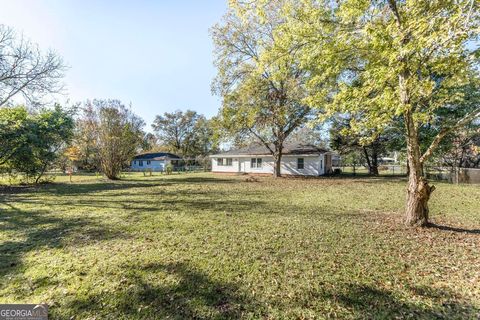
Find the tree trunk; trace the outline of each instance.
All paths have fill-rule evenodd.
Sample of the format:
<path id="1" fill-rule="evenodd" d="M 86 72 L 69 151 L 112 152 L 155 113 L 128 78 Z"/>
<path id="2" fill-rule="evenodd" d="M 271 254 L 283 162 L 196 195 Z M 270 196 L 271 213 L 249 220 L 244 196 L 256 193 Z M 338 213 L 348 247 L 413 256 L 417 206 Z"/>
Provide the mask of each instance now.
<path id="1" fill-rule="evenodd" d="M 281 177 L 281 160 L 282 156 L 281 152 L 277 152 L 273 155 L 274 161 L 274 171 L 273 176 L 276 178 Z"/>
<path id="2" fill-rule="evenodd" d="M 431 193 L 435 190 L 435 186 L 429 186 L 428 181 L 423 177 L 415 173 L 417 171 L 413 168 L 410 168 L 410 172 L 407 190 L 407 197 L 405 219 L 405 223 L 409 226 L 424 226 L 428 225 L 429 213 L 428 203 Z"/>
<path id="3" fill-rule="evenodd" d="M 35 184 L 38 184 L 41 178 L 44 174 L 47 168 L 48 164 L 49 163 L 45 163 L 36 179 L 35 180 Z"/>
<path id="4" fill-rule="evenodd" d="M 106 162 L 102 163 L 103 172 L 108 179 L 113 180 L 118 180 L 118 175 L 120 172 L 121 171 L 116 165 L 113 161 L 109 161 L 111 162 Z"/>
<path id="5" fill-rule="evenodd" d="M 374 143 L 372 146 L 372 148 L 371 165 L 369 169 L 369 173 L 372 175 L 378 176 L 379 175 L 378 166 L 378 156 L 377 147 Z"/>
<path id="6" fill-rule="evenodd" d="M 377 158 L 376 154 L 373 154 L 372 155 L 372 159 L 370 159 L 370 157 L 368 153 L 367 149 L 364 145 L 363 149 L 367 163 L 368 168 L 370 176 L 371 175 L 378 175 L 378 165 Z M 373 147 L 372 146 L 373 153 L 375 153 L 375 151 Z"/>
<path id="7" fill-rule="evenodd" d="M 365 146 L 362 147 L 362 148 L 364 152 L 365 158 L 367 163 L 368 169 L 369 167 L 369 173 L 370 171 L 371 166 L 370 159 L 370 158 L 368 154 L 367 150 Z"/>
<path id="8" fill-rule="evenodd" d="M 372 175 L 378 176 L 379 175 L 378 166 L 378 154 L 375 146 L 373 144 L 371 145 L 372 151 L 372 155 L 370 159 L 367 149 L 364 145 L 363 149 L 367 163 L 369 174 Z"/>
<path id="9" fill-rule="evenodd" d="M 428 203 L 431 194 L 435 188 L 434 186 L 429 186 L 428 182 L 424 176 L 423 178 L 423 165 L 420 160 L 420 150 L 417 130 L 411 113 L 407 110 L 405 117 L 406 123 L 407 139 L 408 177 L 408 181 L 406 202 L 405 223 L 409 226 L 424 226 L 428 225 L 429 213 Z"/>

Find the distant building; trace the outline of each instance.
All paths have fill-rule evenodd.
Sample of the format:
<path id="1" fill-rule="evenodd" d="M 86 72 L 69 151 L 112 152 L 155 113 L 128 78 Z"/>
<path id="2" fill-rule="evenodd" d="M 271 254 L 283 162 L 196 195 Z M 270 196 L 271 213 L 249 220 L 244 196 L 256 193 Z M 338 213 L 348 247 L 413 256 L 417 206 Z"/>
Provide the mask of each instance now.
<path id="1" fill-rule="evenodd" d="M 274 170 L 274 162 L 273 157 L 265 146 L 261 145 L 253 145 L 246 148 L 234 150 L 210 156 L 212 160 L 212 172 L 235 173 L 266 174 L 273 174 Z M 317 176 L 332 172 L 332 160 L 331 153 L 326 150 L 312 145 L 296 144 L 284 146 L 281 164 L 281 174 L 290 175 Z"/>
<path id="2" fill-rule="evenodd" d="M 342 162 L 342 159 L 340 155 L 336 153 L 332 153 L 332 165 L 333 167 L 337 167 L 341 166 Z"/>
<path id="3" fill-rule="evenodd" d="M 393 164 L 397 163 L 397 160 L 395 158 L 387 157 L 381 157 L 378 161 L 379 164 L 384 165 Z"/>
<path id="4" fill-rule="evenodd" d="M 175 168 L 181 160 L 181 157 L 171 153 L 158 152 L 156 153 L 146 153 L 135 156 L 131 162 L 131 166 L 130 167 L 132 171 L 143 171 L 148 169 L 154 171 L 164 171 L 166 166 L 171 163 Z"/>

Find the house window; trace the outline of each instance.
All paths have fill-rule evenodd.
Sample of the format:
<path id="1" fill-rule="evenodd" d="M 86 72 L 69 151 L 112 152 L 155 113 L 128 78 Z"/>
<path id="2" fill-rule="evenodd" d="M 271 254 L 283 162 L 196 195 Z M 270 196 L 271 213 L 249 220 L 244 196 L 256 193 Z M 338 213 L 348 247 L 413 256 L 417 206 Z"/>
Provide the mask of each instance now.
<path id="1" fill-rule="evenodd" d="M 261 168 L 262 166 L 262 159 L 260 158 L 251 158 L 251 168 Z"/>
<path id="2" fill-rule="evenodd" d="M 323 169 L 323 159 L 320 159 L 320 168 Z"/>
<path id="3" fill-rule="evenodd" d="M 232 166 L 232 158 L 226 158 L 226 166 Z"/>
<path id="4" fill-rule="evenodd" d="M 297 169 L 304 169 L 304 158 L 297 158 Z"/>
<path id="5" fill-rule="evenodd" d="M 141 159 L 139 162 L 139 166 L 143 166 L 143 161 Z"/>
<path id="6" fill-rule="evenodd" d="M 133 164 L 136 165 L 136 161 L 133 161 Z"/>
<path id="7" fill-rule="evenodd" d="M 217 165 L 219 166 L 223 166 L 223 158 L 217 158 Z"/>
<path id="8" fill-rule="evenodd" d="M 147 165 L 150 165 L 151 163 L 151 161 L 149 160 L 147 160 Z"/>

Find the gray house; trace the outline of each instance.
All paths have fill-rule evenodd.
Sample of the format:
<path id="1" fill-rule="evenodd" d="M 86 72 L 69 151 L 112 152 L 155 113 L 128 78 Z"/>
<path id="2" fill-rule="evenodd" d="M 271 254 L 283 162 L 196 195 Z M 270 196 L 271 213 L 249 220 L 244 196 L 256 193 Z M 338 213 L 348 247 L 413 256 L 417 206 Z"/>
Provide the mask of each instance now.
<path id="1" fill-rule="evenodd" d="M 135 156 L 131 162 L 131 166 L 130 167 L 132 171 L 142 171 L 146 170 L 159 171 L 164 171 L 166 166 L 170 164 L 177 166 L 182 158 L 172 153 L 156 152 L 157 153 L 146 153 Z"/>
<path id="2" fill-rule="evenodd" d="M 263 145 L 256 144 L 241 149 L 233 150 L 209 156 L 212 160 L 212 172 L 233 173 L 266 174 L 273 174 L 275 165 L 273 158 L 268 149 Z M 307 144 L 286 144 L 283 150 L 283 154 L 281 162 L 281 174 L 289 175 L 312 176 L 317 176 L 327 174 L 332 172 L 332 154 L 328 150 Z"/>

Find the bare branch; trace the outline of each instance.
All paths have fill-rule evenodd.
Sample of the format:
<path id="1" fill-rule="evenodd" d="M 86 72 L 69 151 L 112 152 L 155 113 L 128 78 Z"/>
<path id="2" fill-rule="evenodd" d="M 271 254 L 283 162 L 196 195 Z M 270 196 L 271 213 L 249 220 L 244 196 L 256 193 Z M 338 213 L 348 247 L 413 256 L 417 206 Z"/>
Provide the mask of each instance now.
<path id="1" fill-rule="evenodd" d="M 21 37 L 17 38 L 13 30 L 0 24 L 0 106 L 7 104 L 12 98 L 18 95 L 22 95 L 28 101 L 34 101 L 43 98 L 46 94 L 59 93 L 63 88 L 61 80 L 64 76 L 65 67 L 61 58 L 54 52 L 50 51 L 44 54 L 39 50 L 38 46 Z"/>

